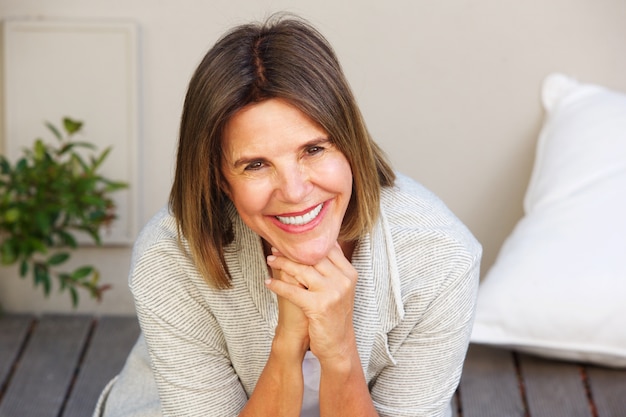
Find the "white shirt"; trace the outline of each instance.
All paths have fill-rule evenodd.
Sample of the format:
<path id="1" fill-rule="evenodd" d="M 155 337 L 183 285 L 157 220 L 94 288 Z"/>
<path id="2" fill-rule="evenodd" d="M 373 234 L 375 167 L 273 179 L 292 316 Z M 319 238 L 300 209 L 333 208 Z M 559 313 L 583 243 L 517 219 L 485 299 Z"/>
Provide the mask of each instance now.
<path id="1" fill-rule="evenodd" d="M 304 385 L 303 402 L 300 417 L 320 417 L 319 404 L 320 365 L 319 361 L 311 351 L 307 351 L 302 365 L 304 380 Z"/>

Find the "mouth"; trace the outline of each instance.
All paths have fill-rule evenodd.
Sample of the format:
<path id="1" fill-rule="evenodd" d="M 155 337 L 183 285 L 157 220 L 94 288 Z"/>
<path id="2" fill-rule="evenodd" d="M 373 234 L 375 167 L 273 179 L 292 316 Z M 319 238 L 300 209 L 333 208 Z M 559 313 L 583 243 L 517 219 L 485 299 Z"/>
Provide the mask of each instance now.
<path id="1" fill-rule="evenodd" d="M 320 203 L 320 204 L 308 212 L 301 215 L 293 216 L 274 216 L 280 223 L 287 225 L 301 226 L 309 223 L 316 219 L 322 210 L 324 203 Z"/>

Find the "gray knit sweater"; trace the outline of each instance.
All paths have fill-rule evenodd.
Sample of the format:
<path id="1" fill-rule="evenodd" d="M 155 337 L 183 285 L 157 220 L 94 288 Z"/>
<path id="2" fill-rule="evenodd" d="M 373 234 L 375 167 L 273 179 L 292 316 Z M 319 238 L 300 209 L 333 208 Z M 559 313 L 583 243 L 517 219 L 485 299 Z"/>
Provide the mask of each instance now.
<path id="1" fill-rule="evenodd" d="M 147 224 L 135 245 L 130 282 L 143 335 L 133 350 L 124 369 L 103 393 L 95 414 L 109 417 L 150 416 L 236 416 L 251 394 L 267 360 L 277 321 L 276 297 L 263 284 L 267 269 L 260 239 L 240 219 L 233 208 L 235 240 L 226 250 L 226 261 L 232 277 L 232 289 L 212 290 L 202 278 L 186 253 L 178 246 L 175 219 L 164 208 Z M 382 191 L 380 218 L 371 233 L 359 242 L 353 254 L 352 263 L 358 272 L 354 316 L 358 350 L 374 404 L 381 416 L 422 417 L 445 416 L 459 380 L 471 330 L 478 281 L 481 247 L 464 225 L 431 193 L 409 178 L 399 175 L 395 186 Z"/>

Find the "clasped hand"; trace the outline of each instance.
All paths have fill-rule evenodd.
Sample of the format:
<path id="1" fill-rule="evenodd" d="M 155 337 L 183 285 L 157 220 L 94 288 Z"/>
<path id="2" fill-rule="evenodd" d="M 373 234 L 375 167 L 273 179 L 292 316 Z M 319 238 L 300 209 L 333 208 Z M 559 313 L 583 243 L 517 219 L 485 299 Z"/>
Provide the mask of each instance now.
<path id="1" fill-rule="evenodd" d="M 354 333 L 352 317 L 357 273 L 353 266 L 346 258 L 340 247 L 337 243 L 325 257 L 315 265 L 305 265 L 286 258 L 274 249 L 267 261 L 273 272 L 273 279 L 266 281 L 267 287 L 278 295 L 279 318 L 277 332 L 286 337 L 299 338 L 301 342 L 308 343 L 311 351 L 322 362 L 346 359 L 354 347 Z"/>

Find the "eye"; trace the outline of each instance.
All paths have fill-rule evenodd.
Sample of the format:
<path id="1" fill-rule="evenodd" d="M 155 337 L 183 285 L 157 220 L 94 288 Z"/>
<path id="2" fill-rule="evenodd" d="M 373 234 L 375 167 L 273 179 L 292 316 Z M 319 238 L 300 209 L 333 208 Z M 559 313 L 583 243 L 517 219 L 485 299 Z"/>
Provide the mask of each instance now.
<path id="1" fill-rule="evenodd" d="M 264 162 L 260 160 L 256 160 L 258 161 L 253 161 L 246 165 L 244 169 L 246 171 L 253 171 L 261 169 L 264 165 Z"/>
<path id="2" fill-rule="evenodd" d="M 321 146 L 315 145 L 313 146 L 311 146 L 306 149 L 306 153 L 309 155 L 315 155 L 324 151 L 325 148 Z"/>

